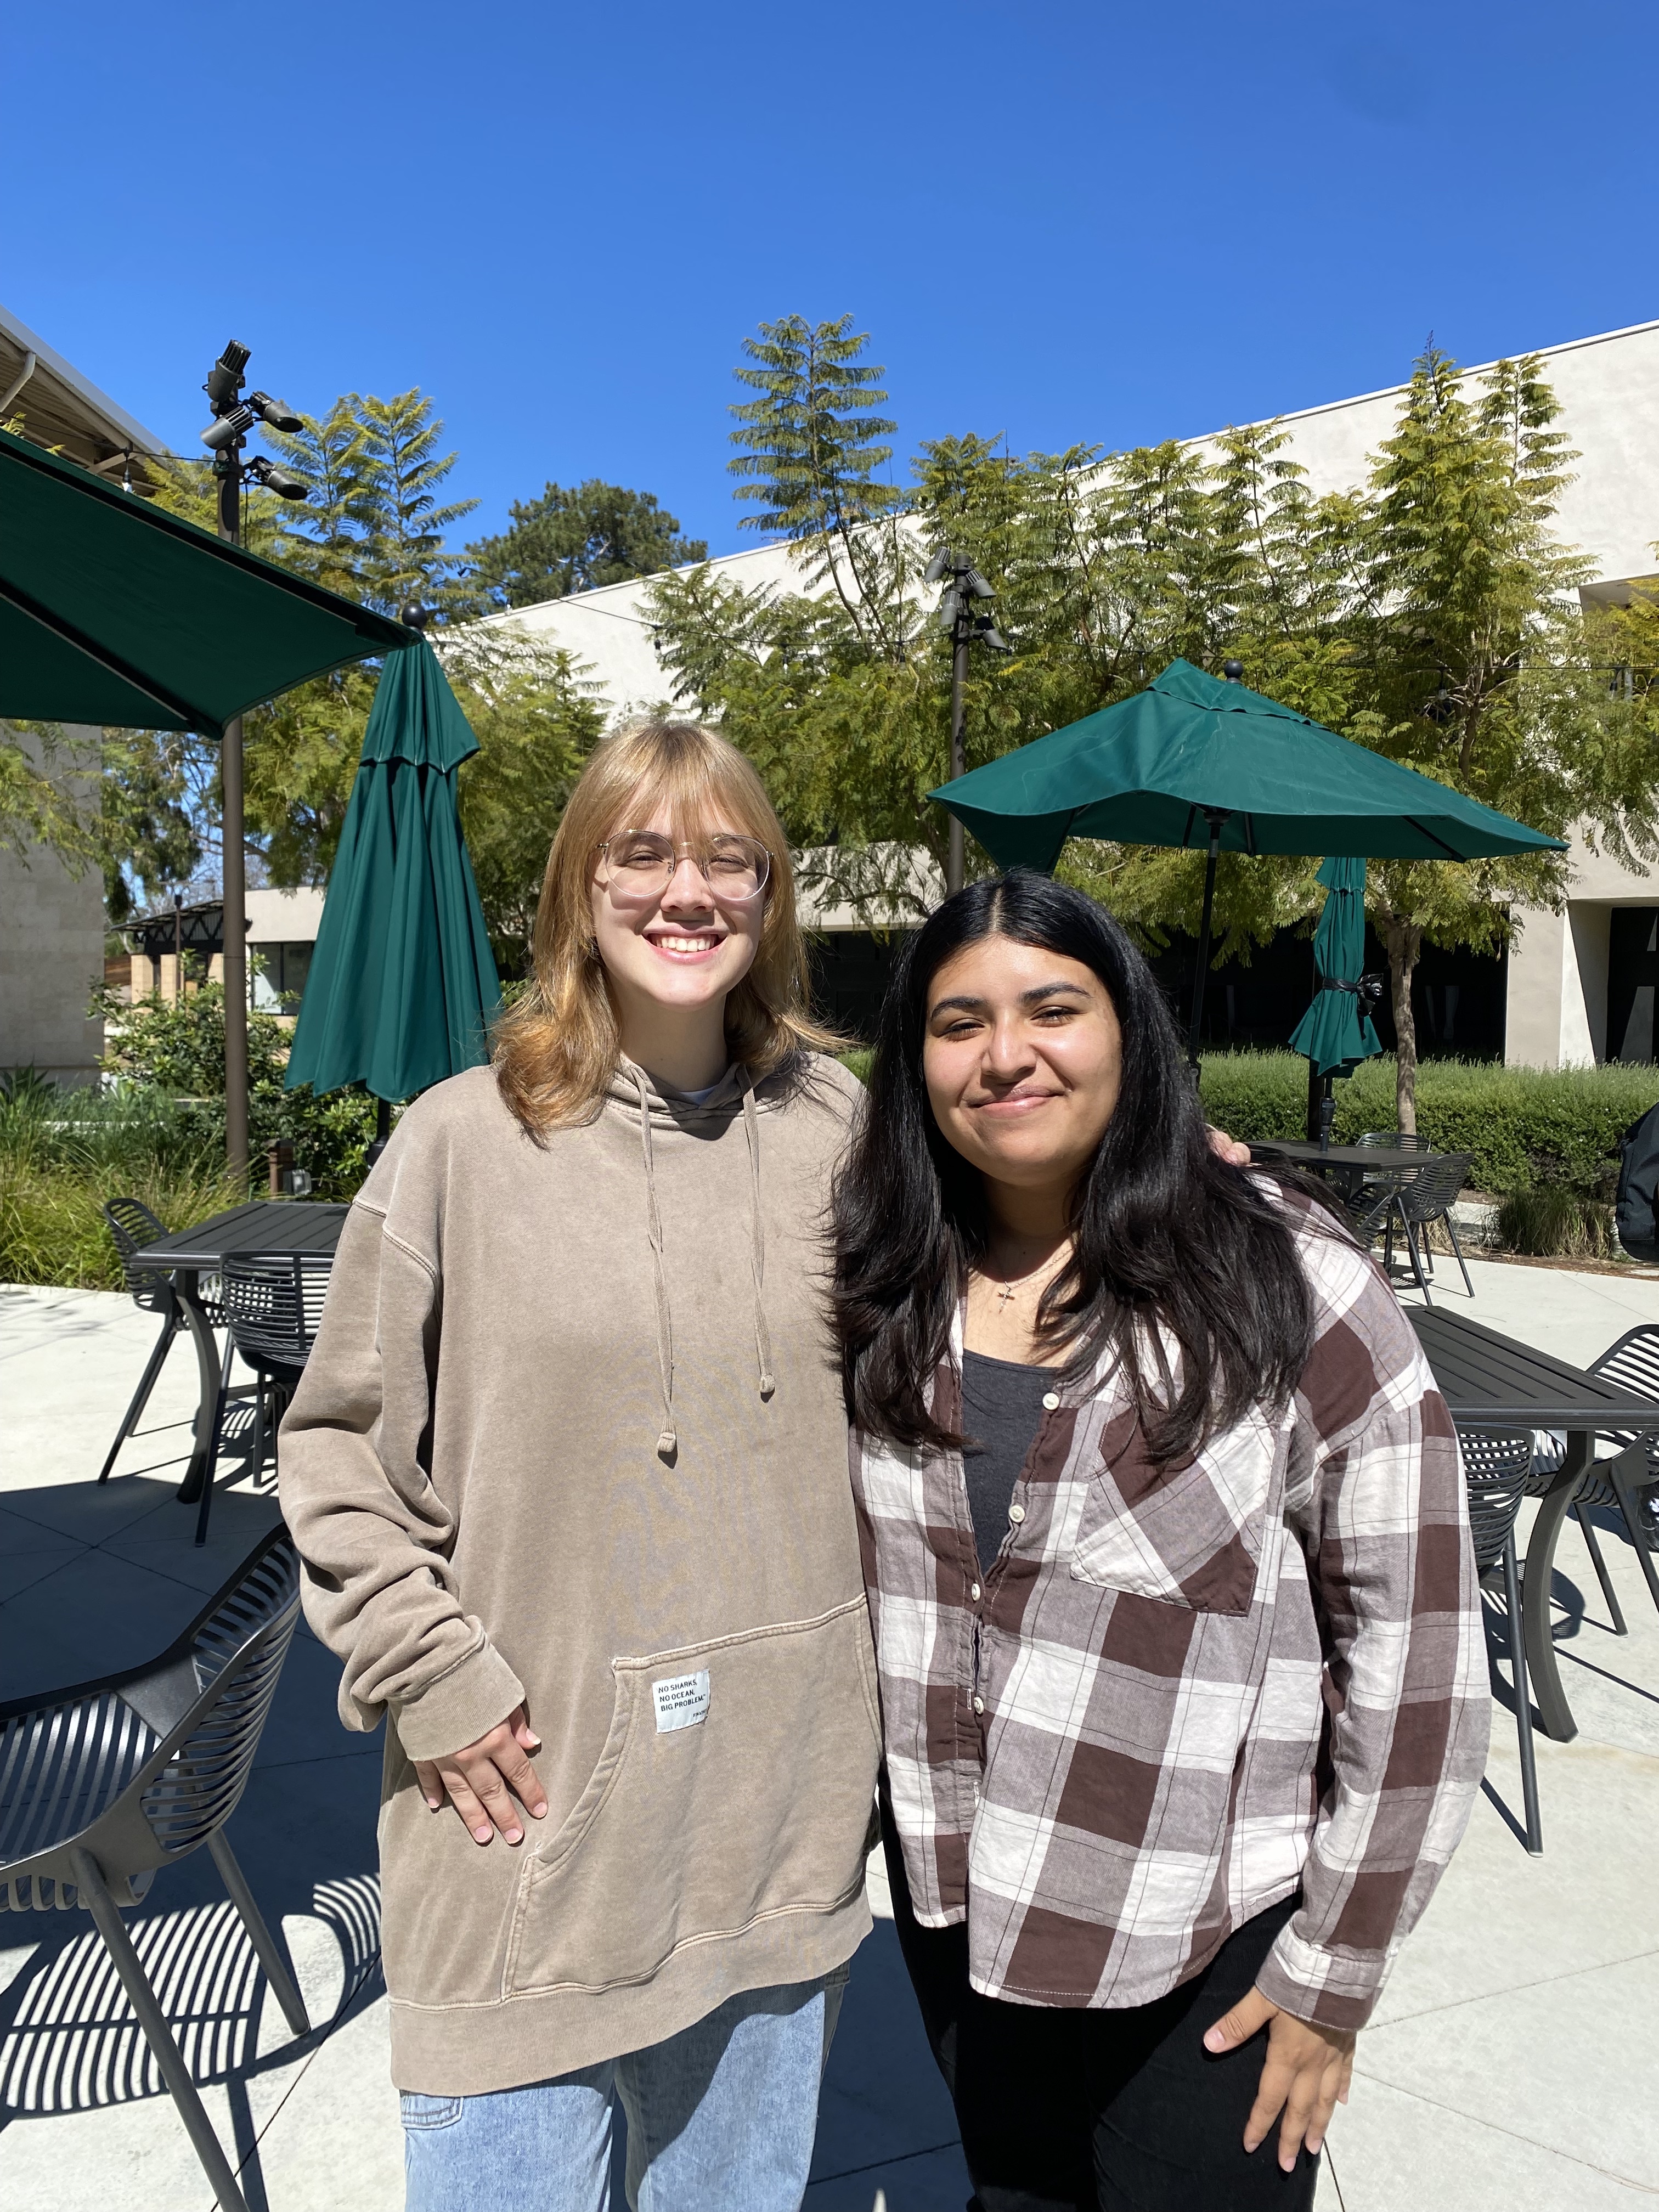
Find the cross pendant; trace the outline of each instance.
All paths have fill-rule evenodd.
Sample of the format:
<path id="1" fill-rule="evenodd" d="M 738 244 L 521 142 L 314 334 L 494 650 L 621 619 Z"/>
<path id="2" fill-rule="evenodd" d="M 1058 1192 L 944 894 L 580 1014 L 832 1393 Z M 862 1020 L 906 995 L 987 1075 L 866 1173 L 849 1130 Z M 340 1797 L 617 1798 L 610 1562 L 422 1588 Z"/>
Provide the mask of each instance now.
<path id="1" fill-rule="evenodd" d="M 1000 1310 L 1006 1310 L 1006 1306 L 1015 1295 L 1013 1285 L 1004 1285 L 998 1292 Z"/>

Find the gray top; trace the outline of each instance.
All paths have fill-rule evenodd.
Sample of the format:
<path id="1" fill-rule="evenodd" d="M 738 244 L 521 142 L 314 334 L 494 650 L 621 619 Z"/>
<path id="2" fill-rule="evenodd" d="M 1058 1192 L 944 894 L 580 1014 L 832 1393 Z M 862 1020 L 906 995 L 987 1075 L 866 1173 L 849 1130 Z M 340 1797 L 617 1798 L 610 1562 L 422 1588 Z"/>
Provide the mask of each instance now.
<path id="1" fill-rule="evenodd" d="M 1007 1532 L 1009 1504 L 1043 1416 L 1042 1399 L 1054 1386 L 1057 1373 L 1051 1368 L 1009 1362 L 965 1350 L 962 1373 L 963 1431 L 971 1440 L 964 1452 L 964 1475 L 981 1574 L 989 1574 Z"/>

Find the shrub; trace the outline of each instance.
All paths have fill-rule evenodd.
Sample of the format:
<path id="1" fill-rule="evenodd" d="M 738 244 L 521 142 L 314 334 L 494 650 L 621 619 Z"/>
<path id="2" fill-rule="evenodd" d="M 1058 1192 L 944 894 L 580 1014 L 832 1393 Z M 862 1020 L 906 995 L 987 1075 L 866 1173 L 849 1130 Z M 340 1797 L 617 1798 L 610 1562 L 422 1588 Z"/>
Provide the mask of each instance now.
<path id="1" fill-rule="evenodd" d="M 155 998 L 105 1006 L 112 1042 L 104 1066 L 125 1095 L 147 1094 L 172 1121 L 180 1143 L 199 1157 L 224 1144 L 224 1024 L 222 988 L 214 983 L 170 1004 Z M 290 1091 L 283 1086 L 291 1032 L 271 1015 L 251 1011 L 248 1022 L 250 1154 L 253 1177 L 260 1181 L 265 1148 L 275 1140 L 293 1143 L 295 1167 L 309 1172 L 316 1196 L 349 1199 L 362 1182 L 375 1123 L 375 1101 L 356 1090 L 316 1095 L 307 1085 Z"/>
<path id="2" fill-rule="evenodd" d="M 1469 1186 L 1499 1197 L 1541 1188 L 1559 1189 L 1599 1205 L 1612 1200 L 1618 1174 L 1620 1142 L 1627 1127 L 1659 1100 L 1659 1066 L 1619 1065 L 1540 1072 L 1486 1063 L 1439 1060 L 1422 1064 L 1418 1075 L 1418 1129 L 1437 1151 L 1470 1153 Z M 1285 1051 L 1216 1055 L 1204 1061 L 1200 1091 L 1209 1120 L 1248 1142 L 1305 1136 L 1308 1063 Z M 1366 1130 L 1392 1128 L 1395 1123 L 1394 1060 L 1380 1057 L 1336 1084 L 1333 1141 L 1351 1142 Z"/>
<path id="3" fill-rule="evenodd" d="M 1598 1259 L 1620 1256 L 1612 1208 L 1604 1203 L 1589 1200 L 1560 1186 L 1544 1185 L 1511 1194 L 1502 1201 L 1497 1219 L 1500 1243 L 1514 1252 L 1534 1256 Z"/>
<path id="4" fill-rule="evenodd" d="M 225 1175 L 222 1148 L 202 1151 L 155 1095 L 108 1095 L 33 1086 L 12 1088 L 0 1103 L 0 1281 L 120 1289 L 125 1279 L 101 1208 L 108 1198 L 122 1194 L 140 1199 L 171 1229 L 181 1228 L 237 1202 L 246 1195 Z"/>

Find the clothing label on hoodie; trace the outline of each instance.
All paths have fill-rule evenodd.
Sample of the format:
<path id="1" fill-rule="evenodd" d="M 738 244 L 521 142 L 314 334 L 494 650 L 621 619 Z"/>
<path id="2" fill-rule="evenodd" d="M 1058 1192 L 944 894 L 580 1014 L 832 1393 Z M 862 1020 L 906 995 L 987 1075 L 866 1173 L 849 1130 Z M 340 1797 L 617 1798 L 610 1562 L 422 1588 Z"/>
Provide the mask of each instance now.
<path id="1" fill-rule="evenodd" d="M 707 1717 L 710 1699 L 710 1675 L 706 1669 L 653 1683 L 652 1692 L 659 1734 L 700 1724 Z"/>

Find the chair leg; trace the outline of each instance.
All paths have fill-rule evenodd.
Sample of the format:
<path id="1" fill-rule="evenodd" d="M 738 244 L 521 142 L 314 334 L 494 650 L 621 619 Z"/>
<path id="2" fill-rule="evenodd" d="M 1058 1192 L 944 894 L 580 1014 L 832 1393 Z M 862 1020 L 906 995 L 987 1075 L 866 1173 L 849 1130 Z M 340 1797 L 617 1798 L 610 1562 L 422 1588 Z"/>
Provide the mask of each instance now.
<path id="1" fill-rule="evenodd" d="M 1571 1510 L 1584 1537 L 1604 1599 L 1608 1607 L 1614 1633 L 1622 1637 L 1629 1632 L 1588 1510 L 1583 1504 L 1576 1503 Z"/>
<path id="2" fill-rule="evenodd" d="M 1505 1543 L 1503 1559 L 1509 1644 L 1516 1705 L 1526 1831 L 1526 1848 L 1531 1856 L 1542 1856 L 1541 1825 L 1519 1584 L 1514 1537 L 1512 1530 Z"/>
<path id="3" fill-rule="evenodd" d="M 221 2212 L 247 2212 L 246 2203 L 210 2123 L 162 2011 L 94 1860 L 82 1846 L 71 1846 L 70 1856 L 77 1884 L 112 1960 L 204 2172 L 216 2195 Z"/>
<path id="4" fill-rule="evenodd" d="M 1455 1225 L 1449 1210 L 1444 1218 L 1448 1232 L 1453 1249 L 1462 1273 L 1468 1296 L 1473 1298 L 1475 1294 L 1457 1236 Z"/>
<path id="5" fill-rule="evenodd" d="M 220 1387 L 216 1402 L 198 1509 L 198 1515 L 194 1542 L 197 1547 L 204 1546 L 206 1540 L 224 1419 L 230 1389 L 231 1364 L 228 1357 L 223 1365 Z"/>
<path id="6" fill-rule="evenodd" d="M 1418 1287 L 1421 1291 L 1426 1304 L 1432 1306 L 1431 1291 L 1420 1260 L 1417 1238 L 1412 1223 L 1402 1209 L 1401 1217 L 1406 1237 L 1407 1248 Z"/>
<path id="7" fill-rule="evenodd" d="M 294 2034 L 298 2038 L 310 2033 L 311 2024 L 304 2001 L 280 1949 L 270 1934 L 222 1827 L 210 1835 L 209 1847 L 228 1893 L 247 1931 L 271 1988 Z"/>
<path id="8" fill-rule="evenodd" d="M 1619 1501 L 1626 1528 L 1656 1607 L 1659 1609 L 1659 1576 L 1656 1575 L 1653 1555 L 1642 1533 L 1638 1492 L 1648 1486 L 1650 1477 L 1645 1454 L 1629 1454 L 1644 1470 L 1641 1483 L 1632 1483 L 1626 1472 L 1626 1455 L 1598 1464 L 1598 1472 L 1604 1473 L 1611 1482 Z"/>
<path id="9" fill-rule="evenodd" d="M 179 1328 L 177 1311 L 169 1304 L 166 1310 L 161 1332 L 153 1349 L 143 1375 L 97 1480 L 100 1484 L 109 1477 L 124 1441 L 133 1432 L 152 1393 Z"/>
<path id="10" fill-rule="evenodd" d="M 251 1479 L 256 1489 L 262 1468 L 264 1443 L 267 1380 L 262 1374 L 256 1377 L 255 1413 L 251 1460 Z"/>

